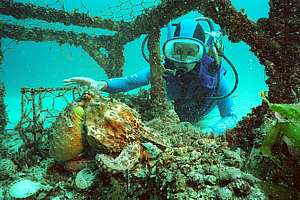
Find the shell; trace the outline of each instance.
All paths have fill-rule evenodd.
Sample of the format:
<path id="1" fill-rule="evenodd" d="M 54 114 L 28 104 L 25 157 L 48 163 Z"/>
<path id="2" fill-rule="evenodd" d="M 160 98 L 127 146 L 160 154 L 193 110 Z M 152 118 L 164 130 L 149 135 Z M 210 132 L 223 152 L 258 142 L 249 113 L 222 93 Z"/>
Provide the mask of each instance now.
<path id="1" fill-rule="evenodd" d="M 31 181 L 32 180 L 22 179 L 24 180 L 20 180 L 15 183 L 10 187 L 9 192 L 10 196 L 14 198 L 26 198 L 31 196 L 35 194 L 41 189 L 42 185 L 39 183 Z"/>
<path id="2" fill-rule="evenodd" d="M 93 184 L 95 180 L 96 176 L 92 169 L 88 168 L 85 168 L 78 172 L 75 179 L 75 185 L 80 189 L 86 189 L 90 188 Z"/>
<path id="3" fill-rule="evenodd" d="M 50 155 L 57 161 L 66 161 L 76 157 L 81 153 L 82 153 L 84 149 L 84 145 L 82 133 L 82 124 L 84 112 L 83 108 L 76 103 L 68 105 L 64 111 L 59 116 L 52 126 L 52 130 L 50 140 Z"/>

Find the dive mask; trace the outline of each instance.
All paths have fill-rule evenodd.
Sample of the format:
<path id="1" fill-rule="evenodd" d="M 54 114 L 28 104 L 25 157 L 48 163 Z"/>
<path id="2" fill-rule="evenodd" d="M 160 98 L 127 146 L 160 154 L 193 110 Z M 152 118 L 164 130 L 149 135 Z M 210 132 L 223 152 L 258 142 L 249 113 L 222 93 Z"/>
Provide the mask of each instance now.
<path id="1" fill-rule="evenodd" d="M 164 43 L 163 48 L 163 53 L 166 58 L 177 63 L 188 64 L 199 62 L 202 58 L 205 53 L 205 44 L 200 40 L 192 38 L 184 37 L 175 37 L 173 38 L 168 40 Z"/>

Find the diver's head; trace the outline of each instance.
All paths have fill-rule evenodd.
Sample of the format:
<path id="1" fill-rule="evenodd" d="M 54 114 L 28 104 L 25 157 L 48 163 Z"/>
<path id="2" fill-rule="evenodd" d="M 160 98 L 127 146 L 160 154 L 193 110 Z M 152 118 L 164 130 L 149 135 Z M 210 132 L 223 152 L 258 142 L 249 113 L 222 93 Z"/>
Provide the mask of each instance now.
<path id="1" fill-rule="evenodd" d="M 176 26 L 175 31 L 173 37 L 169 39 L 164 43 L 163 48 L 163 52 L 166 58 L 173 62 L 176 70 L 182 72 L 182 73 L 189 72 L 194 69 L 197 63 L 201 62 L 202 57 L 205 53 L 205 36 L 204 31 L 199 22 L 193 19 L 186 19 L 174 25 Z"/>
<path id="2" fill-rule="evenodd" d="M 181 42 L 177 42 L 175 43 L 174 44 L 174 58 L 179 61 L 183 61 L 181 62 L 174 62 L 174 65 L 177 71 L 185 72 L 189 72 L 193 70 L 195 68 L 196 64 L 196 62 L 194 62 L 188 63 L 189 59 L 193 59 L 197 54 L 199 51 L 199 46 L 196 45 L 192 43 Z"/>

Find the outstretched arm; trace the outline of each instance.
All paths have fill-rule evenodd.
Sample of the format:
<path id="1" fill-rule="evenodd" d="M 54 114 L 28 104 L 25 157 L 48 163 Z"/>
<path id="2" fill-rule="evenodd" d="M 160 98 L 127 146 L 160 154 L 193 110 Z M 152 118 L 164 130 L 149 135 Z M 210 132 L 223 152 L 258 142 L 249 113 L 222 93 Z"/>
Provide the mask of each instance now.
<path id="1" fill-rule="evenodd" d="M 65 84 L 65 86 L 78 85 L 83 87 L 84 86 L 95 89 L 95 90 L 106 91 L 110 93 L 123 92 L 125 92 L 135 88 L 149 84 L 150 74 L 150 68 L 146 68 L 132 75 L 120 78 L 114 78 L 107 80 L 102 80 L 98 81 L 88 77 L 72 77 L 64 80 Z"/>
<path id="2" fill-rule="evenodd" d="M 107 86 L 105 90 L 104 91 L 111 93 L 124 92 L 149 84 L 150 76 L 150 68 L 148 67 L 136 73 L 129 76 L 118 78 L 114 78 L 106 80 Z"/>
<path id="3" fill-rule="evenodd" d="M 217 134 L 222 134 L 228 129 L 232 128 L 236 125 L 237 121 L 237 117 L 235 113 L 235 110 L 234 103 L 231 97 L 230 96 L 226 98 L 218 101 L 217 104 L 220 114 L 222 118 L 217 123 L 216 122 L 212 128 L 214 133 Z M 223 96 L 229 93 L 230 92 L 227 84 L 223 77 L 221 77 L 219 88 L 217 92 L 217 96 Z"/>

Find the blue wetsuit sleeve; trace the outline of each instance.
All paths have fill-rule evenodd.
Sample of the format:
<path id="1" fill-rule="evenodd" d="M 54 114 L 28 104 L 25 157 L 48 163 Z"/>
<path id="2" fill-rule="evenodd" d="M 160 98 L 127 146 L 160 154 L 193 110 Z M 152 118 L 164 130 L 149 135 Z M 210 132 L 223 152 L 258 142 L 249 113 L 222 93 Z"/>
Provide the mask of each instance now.
<path id="1" fill-rule="evenodd" d="M 221 117 L 225 117 L 234 114 L 234 103 L 231 97 L 230 96 L 224 99 L 220 100 L 219 101 L 218 99 L 217 104 Z M 222 76 L 220 80 L 220 82 L 219 87 L 217 92 L 217 96 L 222 96 L 226 95 L 230 92 L 229 89 L 228 85 L 224 78 L 224 76 Z"/>
<path id="2" fill-rule="evenodd" d="M 146 68 L 136 73 L 129 76 L 122 77 L 118 78 L 114 78 L 106 80 L 107 83 L 107 87 L 105 91 L 111 93 L 124 92 L 149 84 L 150 76 L 150 68 Z"/>
<path id="3" fill-rule="evenodd" d="M 216 123 L 210 128 L 212 128 L 214 133 L 217 134 L 222 134 L 228 129 L 232 128 L 236 125 L 237 121 L 237 117 L 235 113 L 235 110 L 234 103 L 231 97 L 228 97 L 224 99 L 218 101 L 217 104 L 220 114 L 222 118 Z M 217 96 L 222 96 L 226 95 L 230 92 L 227 84 L 222 75 L 222 79 L 221 77 L 220 82 L 219 88 L 217 92 Z"/>

